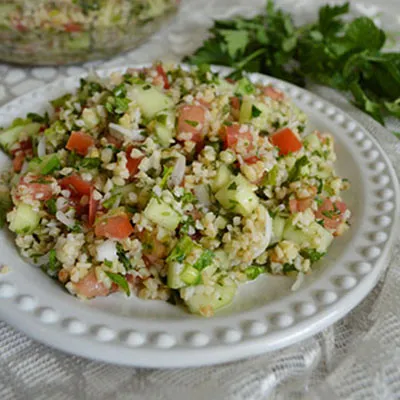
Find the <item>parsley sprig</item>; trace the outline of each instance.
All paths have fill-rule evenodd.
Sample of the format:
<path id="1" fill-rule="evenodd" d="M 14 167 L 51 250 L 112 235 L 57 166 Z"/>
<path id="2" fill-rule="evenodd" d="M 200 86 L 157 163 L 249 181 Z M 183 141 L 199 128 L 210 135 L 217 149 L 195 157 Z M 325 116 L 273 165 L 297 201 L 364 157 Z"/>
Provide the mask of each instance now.
<path id="1" fill-rule="evenodd" d="M 264 73 L 304 86 L 307 80 L 313 81 L 349 93 L 355 105 L 383 124 L 385 115 L 392 115 L 400 119 L 400 53 L 383 51 L 387 35 L 368 17 L 348 19 L 349 3 L 334 6 L 326 5 L 320 8 L 318 18 L 314 23 L 300 26 L 295 25 L 290 14 L 276 8 L 272 0 L 268 0 L 265 14 L 249 19 L 239 17 L 229 20 L 217 20 L 210 31 L 212 36 L 192 55 L 187 58 L 190 63 L 198 65 L 207 64 L 218 64 L 233 67 L 235 71 L 230 77 L 238 79 L 244 71 Z"/>

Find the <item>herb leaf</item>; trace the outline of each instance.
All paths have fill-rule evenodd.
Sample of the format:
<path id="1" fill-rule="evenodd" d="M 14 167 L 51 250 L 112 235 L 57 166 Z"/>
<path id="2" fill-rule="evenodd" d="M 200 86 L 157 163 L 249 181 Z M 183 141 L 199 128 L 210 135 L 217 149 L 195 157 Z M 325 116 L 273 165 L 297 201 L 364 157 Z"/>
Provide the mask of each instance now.
<path id="1" fill-rule="evenodd" d="M 190 63 L 198 65 L 206 63 L 225 65 L 233 68 L 234 72 L 229 76 L 237 80 L 241 78 L 244 72 L 259 72 L 277 77 L 302 86 L 308 80 L 345 91 L 350 94 L 355 105 L 380 123 L 384 124 L 384 116 L 388 114 L 400 118 L 400 56 L 398 52 L 390 53 L 382 50 L 386 40 L 386 34 L 369 17 L 348 18 L 349 2 L 336 6 L 325 5 L 319 9 L 319 14 L 314 23 L 296 26 L 290 14 L 275 7 L 274 2 L 269 0 L 266 5 L 266 12 L 249 19 L 238 17 L 227 20 L 216 20 L 210 31 L 212 36 L 192 55 L 185 59 Z M 249 94 L 250 86 L 246 87 L 245 81 L 238 81 L 237 92 L 239 96 Z"/>
<path id="2" fill-rule="evenodd" d="M 197 269 L 197 270 L 201 271 L 210 265 L 211 265 L 212 262 L 215 256 L 215 254 L 210 250 L 205 250 L 200 256 L 197 261 L 193 264 L 193 268 Z"/>
<path id="3" fill-rule="evenodd" d="M 104 271 L 111 281 L 115 283 L 129 296 L 130 296 L 130 288 L 128 283 L 126 279 L 123 275 L 118 274 L 107 271 Z"/>
<path id="4" fill-rule="evenodd" d="M 288 182 L 292 182 L 296 180 L 301 176 L 302 170 L 303 167 L 309 165 L 310 163 L 307 156 L 302 156 L 302 157 L 297 160 L 296 160 L 295 164 L 290 171 L 288 177 Z"/>

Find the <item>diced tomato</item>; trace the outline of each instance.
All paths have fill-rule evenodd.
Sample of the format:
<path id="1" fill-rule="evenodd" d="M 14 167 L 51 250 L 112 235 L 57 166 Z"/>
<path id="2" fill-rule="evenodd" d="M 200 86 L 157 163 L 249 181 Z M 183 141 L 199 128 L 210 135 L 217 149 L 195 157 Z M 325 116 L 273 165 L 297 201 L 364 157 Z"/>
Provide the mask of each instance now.
<path id="1" fill-rule="evenodd" d="M 53 195 L 52 186 L 51 184 L 56 181 L 52 177 L 40 176 L 36 176 L 30 175 L 21 178 L 20 182 L 20 186 L 26 187 L 32 195 L 33 199 L 44 201 L 49 200 Z"/>
<path id="2" fill-rule="evenodd" d="M 25 32 L 27 31 L 27 27 L 21 22 L 21 20 L 16 19 L 12 21 L 14 28 L 20 32 Z"/>
<path id="3" fill-rule="evenodd" d="M 315 213 L 315 217 L 318 219 L 322 219 L 324 227 L 328 229 L 335 230 L 340 224 L 343 218 L 343 214 L 347 209 L 346 203 L 339 201 L 333 202 L 329 199 L 325 199 L 319 208 Z"/>
<path id="4" fill-rule="evenodd" d="M 18 151 L 17 154 L 16 152 L 12 161 L 13 166 L 13 170 L 18 173 L 21 171 L 25 159 L 25 155 L 23 151 Z"/>
<path id="5" fill-rule="evenodd" d="M 86 195 L 90 196 L 92 189 L 92 185 L 91 183 L 84 180 L 80 177 L 77 175 L 71 175 L 61 179 L 59 183 L 63 190 L 64 189 L 72 191 L 72 194 L 81 196 Z"/>
<path id="6" fill-rule="evenodd" d="M 162 65 L 158 64 L 156 68 L 157 72 L 162 79 L 164 83 L 164 89 L 169 89 L 170 87 L 170 86 L 167 75 L 164 70 L 162 66 Z"/>
<path id="7" fill-rule="evenodd" d="M 254 164 L 261 160 L 256 156 L 252 156 L 247 158 L 244 160 L 245 163 L 250 165 L 253 164 Z"/>
<path id="8" fill-rule="evenodd" d="M 274 100 L 280 101 L 284 99 L 284 94 L 280 91 L 276 89 L 272 86 L 265 86 L 263 89 L 263 93 L 267 96 Z"/>
<path id="9" fill-rule="evenodd" d="M 235 84 L 236 82 L 237 81 L 231 78 L 225 78 L 226 81 L 232 84 Z"/>
<path id="10" fill-rule="evenodd" d="M 230 100 L 231 105 L 235 110 L 239 110 L 240 108 L 240 99 L 237 97 L 231 97 Z"/>
<path id="11" fill-rule="evenodd" d="M 285 155 L 299 151 L 302 147 L 302 144 L 295 134 L 290 128 L 285 128 L 280 131 L 270 136 L 270 142 L 275 146 L 279 148 L 280 155 Z"/>
<path id="12" fill-rule="evenodd" d="M 68 32 L 81 32 L 82 30 L 82 26 L 79 24 L 74 22 L 70 22 L 65 24 L 64 25 L 65 31 Z"/>
<path id="13" fill-rule="evenodd" d="M 330 134 L 326 133 L 322 134 L 321 132 L 317 131 L 316 134 L 319 139 L 323 145 L 324 144 L 327 142 L 328 138 L 332 138 L 332 136 Z"/>
<path id="14" fill-rule="evenodd" d="M 98 204 L 98 201 L 94 199 L 94 188 L 92 188 L 90 193 L 89 200 L 89 206 L 88 223 L 90 227 L 93 226 L 93 225 L 95 221 Z"/>
<path id="15" fill-rule="evenodd" d="M 289 202 L 289 209 L 292 214 L 296 213 L 298 211 L 297 208 L 297 199 L 290 199 Z"/>
<path id="16" fill-rule="evenodd" d="M 78 132 L 72 132 L 67 143 L 66 148 L 71 151 L 73 150 L 77 153 L 81 155 L 86 156 L 90 147 L 94 145 L 95 143 L 94 139 L 92 137 L 85 133 L 77 131 Z"/>
<path id="17" fill-rule="evenodd" d="M 314 199 L 317 194 L 317 188 L 313 186 L 311 186 L 307 188 L 308 194 L 309 192 L 309 197 L 301 199 L 291 199 L 289 202 L 289 208 L 291 213 L 302 212 L 311 207 L 313 203 Z"/>
<path id="18" fill-rule="evenodd" d="M 307 198 L 305 199 L 297 200 L 297 208 L 299 212 L 302 212 L 311 207 L 313 203 L 313 199 L 311 198 Z"/>
<path id="19" fill-rule="evenodd" d="M 22 151 L 27 155 L 32 155 L 32 142 L 30 138 L 27 139 L 18 143 L 18 147 L 15 147 L 12 151 L 11 149 L 11 154 L 14 154 L 18 152 L 18 151 Z"/>
<path id="20" fill-rule="evenodd" d="M 124 213 L 118 213 L 118 214 L 107 216 L 102 217 L 99 221 L 95 223 L 95 235 L 99 237 L 103 237 L 120 240 L 124 239 L 130 236 L 134 231 L 133 227 L 130 222 L 130 219 L 128 215 Z"/>
<path id="21" fill-rule="evenodd" d="M 144 157 L 132 158 L 130 155 L 131 152 L 134 147 L 133 146 L 129 146 L 126 150 L 127 163 L 126 166 L 129 171 L 130 175 L 131 178 L 135 176 L 139 169 L 139 166 L 143 158 Z"/>
<path id="22" fill-rule="evenodd" d="M 206 113 L 205 107 L 198 105 L 185 105 L 180 108 L 179 112 L 178 123 L 178 140 L 179 138 L 179 134 L 186 133 L 192 133 L 191 140 L 197 143 L 203 143 L 203 135 L 205 123 Z"/>
<path id="23" fill-rule="evenodd" d="M 101 296 L 106 296 L 111 292 L 103 283 L 98 281 L 95 274 L 93 268 L 85 277 L 78 282 L 73 284 L 75 290 L 78 295 L 81 295 L 87 298 L 91 298 Z"/>
<path id="24" fill-rule="evenodd" d="M 238 153 L 247 158 L 251 158 L 250 152 L 253 152 L 255 148 L 254 144 L 254 140 L 253 136 L 250 131 L 247 130 L 241 131 L 241 125 L 237 124 L 233 124 L 230 126 L 226 126 L 224 134 L 225 147 L 233 150 Z"/>

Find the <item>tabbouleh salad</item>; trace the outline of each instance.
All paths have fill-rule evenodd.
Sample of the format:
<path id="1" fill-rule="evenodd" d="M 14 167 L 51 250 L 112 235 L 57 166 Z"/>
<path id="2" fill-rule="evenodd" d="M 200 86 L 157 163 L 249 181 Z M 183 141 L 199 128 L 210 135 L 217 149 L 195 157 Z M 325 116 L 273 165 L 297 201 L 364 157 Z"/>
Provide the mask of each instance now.
<path id="1" fill-rule="evenodd" d="M 53 111 L 46 115 L 28 114 L 26 119 L 18 119 L 0 133 L 0 144 L 12 159 L 13 168 L 2 176 L 0 215 L 16 235 L 16 243 L 22 255 L 31 259 L 72 294 L 82 298 L 105 296 L 117 291 L 144 299 L 156 299 L 185 304 L 190 312 L 209 316 L 233 300 L 239 284 L 255 279 L 261 274 L 297 276 L 296 285 L 312 270 L 313 264 L 324 256 L 333 240 L 348 230 L 350 213 L 341 197 L 341 192 L 349 187 L 348 181 L 336 175 L 333 165 L 336 159 L 333 137 L 328 133 L 315 132 L 302 137 L 307 118 L 301 110 L 276 88 L 253 83 L 246 77 L 235 82 L 211 72 L 207 65 L 187 71 L 178 66 L 155 64 L 148 68 L 127 70 L 124 74 L 114 73 L 105 79 L 93 74 L 82 80 L 76 93 L 68 93 L 52 101 Z"/>

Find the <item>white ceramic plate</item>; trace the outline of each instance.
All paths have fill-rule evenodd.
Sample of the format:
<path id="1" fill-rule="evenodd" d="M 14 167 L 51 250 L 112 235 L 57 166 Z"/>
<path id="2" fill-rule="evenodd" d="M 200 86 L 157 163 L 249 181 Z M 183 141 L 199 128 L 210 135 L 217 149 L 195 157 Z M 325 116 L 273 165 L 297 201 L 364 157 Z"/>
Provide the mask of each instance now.
<path id="1" fill-rule="evenodd" d="M 291 292 L 291 278 L 264 276 L 249 284 L 242 286 L 233 304 L 210 319 L 191 315 L 180 309 L 165 303 L 126 298 L 120 293 L 109 297 L 83 302 L 71 296 L 40 270 L 23 261 L 15 248 L 11 234 L 4 229 L 0 234 L 0 262 L 9 266 L 12 272 L 0 276 L 0 317 L 37 340 L 65 351 L 92 358 L 120 364 L 151 367 L 172 367 L 195 366 L 225 362 L 277 349 L 309 337 L 341 318 L 360 302 L 374 286 L 385 267 L 387 255 L 395 233 L 396 216 L 399 210 L 399 193 L 397 179 L 387 157 L 372 136 L 360 125 L 338 109 L 309 92 L 275 79 L 253 73 L 251 79 L 265 84 L 272 83 L 292 97 L 310 117 L 310 127 L 332 132 L 336 139 L 337 167 L 339 174 L 350 179 L 352 186 L 345 199 L 353 213 L 351 230 L 334 243 L 318 269 L 306 279 L 299 291 Z M 25 116 L 27 112 L 43 111 L 48 100 L 75 89 L 79 83 L 79 76 L 58 81 L 33 91 L 13 101 L 0 109 L 0 126 L 5 126 L 18 116 Z M 5 167 L 7 156 L 1 155 L 0 166 Z M 100 75 L 106 75 L 111 71 L 102 71 Z"/>

